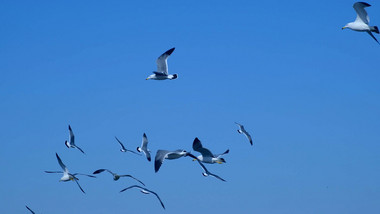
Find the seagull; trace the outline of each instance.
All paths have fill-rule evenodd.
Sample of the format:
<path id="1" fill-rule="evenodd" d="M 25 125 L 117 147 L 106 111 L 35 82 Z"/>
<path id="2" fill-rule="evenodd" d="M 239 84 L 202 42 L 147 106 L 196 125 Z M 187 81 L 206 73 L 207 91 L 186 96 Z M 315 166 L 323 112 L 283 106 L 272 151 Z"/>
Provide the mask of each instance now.
<path id="1" fill-rule="evenodd" d="M 342 29 L 348 28 L 354 30 L 354 31 L 367 32 L 376 42 L 380 44 L 376 38 L 372 33 L 373 32 L 379 34 L 379 30 L 377 26 L 369 26 L 370 19 L 365 9 L 366 7 L 370 7 L 371 5 L 367 3 L 363 2 L 355 2 L 353 6 L 357 14 L 357 16 L 356 20 L 345 25 Z"/>
<path id="2" fill-rule="evenodd" d="M 119 150 L 122 152 L 130 152 L 141 156 L 142 155 L 131 150 L 126 149 L 120 140 L 115 136 L 115 138 L 121 146 L 122 148 Z"/>
<path id="3" fill-rule="evenodd" d="M 33 214 L 34 214 L 36 213 L 27 206 L 24 206 Z"/>
<path id="4" fill-rule="evenodd" d="M 121 192 L 123 192 L 129 189 L 135 188 L 139 188 L 141 192 L 145 194 L 149 194 L 151 193 L 155 195 L 157 197 L 161 204 L 164 210 L 165 208 L 165 207 L 163 203 L 157 193 L 154 192 L 150 190 L 140 186 L 136 185 L 132 185 L 132 186 L 126 188 L 120 191 Z"/>
<path id="5" fill-rule="evenodd" d="M 70 173 L 67 167 L 65 166 L 60 158 L 56 152 L 56 156 L 59 164 L 64 171 L 45 171 L 45 173 L 63 173 L 63 175 L 60 179 L 59 181 L 61 181 L 66 182 L 72 180 L 70 181 L 75 181 L 78 186 L 83 193 L 85 193 L 83 189 L 81 187 L 78 182 L 79 179 L 75 176 L 78 175 L 82 175 L 94 178 L 97 178 L 94 176 L 85 174 L 77 173 Z"/>
<path id="6" fill-rule="evenodd" d="M 193 158 L 194 158 L 195 161 L 196 159 L 204 171 L 202 174 L 202 175 L 206 177 L 208 176 L 212 176 L 216 178 L 221 180 L 222 181 L 226 182 L 227 181 L 217 175 L 212 173 L 209 171 L 207 169 L 198 158 L 190 153 L 188 153 L 187 156 L 189 156 Z"/>
<path id="7" fill-rule="evenodd" d="M 148 161 L 151 161 L 151 157 L 150 152 L 147 148 L 147 146 L 148 142 L 146 134 L 144 132 L 143 137 L 141 147 L 137 147 L 137 151 L 141 153 L 142 152 L 144 153 Z"/>
<path id="8" fill-rule="evenodd" d="M 184 150 L 179 150 L 181 149 L 173 151 L 163 150 L 158 150 L 155 157 L 155 161 L 154 165 L 156 174 L 159 170 L 162 164 L 165 159 L 170 159 L 168 160 L 177 159 L 185 156 L 189 153 Z"/>
<path id="9" fill-rule="evenodd" d="M 222 158 L 220 157 L 223 155 L 229 153 L 229 149 L 224 152 L 225 153 L 215 155 L 209 150 L 208 149 L 203 147 L 200 140 L 197 138 L 195 138 L 193 142 L 193 150 L 201 153 L 201 154 L 197 159 L 204 163 L 207 163 L 212 164 L 217 163 L 221 164 L 227 162 Z"/>
<path id="10" fill-rule="evenodd" d="M 157 71 L 154 71 L 152 75 L 148 76 L 149 77 L 145 79 L 147 80 L 151 79 L 156 80 L 162 80 L 171 79 L 169 80 L 177 79 L 178 75 L 176 74 L 170 75 L 172 74 L 168 74 L 168 68 L 167 61 L 168 57 L 172 54 L 175 49 L 174 47 L 164 53 L 156 60 L 157 66 Z"/>
<path id="11" fill-rule="evenodd" d="M 243 134 L 246 136 L 252 146 L 253 144 L 252 139 L 249 133 L 245 130 L 244 126 L 236 122 L 234 123 L 237 124 L 239 126 L 238 133 Z"/>
<path id="12" fill-rule="evenodd" d="M 67 147 L 68 148 L 76 148 L 82 152 L 84 154 L 85 154 L 83 150 L 79 147 L 75 145 L 74 138 L 75 138 L 72 130 L 70 125 L 68 126 L 69 130 L 69 141 L 67 141 L 66 139 L 65 144 Z"/>
<path id="13" fill-rule="evenodd" d="M 143 182 L 136 178 L 131 175 L 119 175 L 107 169 L 99 169 L 95 171 L 94 170 L 93 174 L 98 174 L 103 172 L 106 171 L 113 175 L 113 180 L 116 181 L 120 179 L 118 178 L 125 177 L 129 177 L 133 179 L 134 179 L 140 183 L 145 186 L 145 184 Z"/>

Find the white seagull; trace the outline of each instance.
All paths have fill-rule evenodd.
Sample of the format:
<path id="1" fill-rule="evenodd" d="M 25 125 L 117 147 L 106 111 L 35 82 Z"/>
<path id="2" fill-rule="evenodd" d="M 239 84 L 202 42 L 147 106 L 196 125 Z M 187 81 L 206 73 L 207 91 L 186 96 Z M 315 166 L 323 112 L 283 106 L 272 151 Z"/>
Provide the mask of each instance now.
<path id="1" fill-rule="evenodd" d="M 177 159 L 185 156 L 189 153 L 184 150 L 179 150 L 181 149 L 173 151 L 163 150 L 158 150 L 155 157 L 155 161 L 154 165 L 156 174 L 159 170 L 162 164 L 165 159 L 170 159 L 168 160 Z"/>
<path id="2" fill-rule="evenodd" d="M 168 74 L 168 67 L 167 60 L 170 55 L 171 55 L 175 48 L 171 48 L 160 56 L 156 61 L 157 65 L 157 71 L 154 71 L 152 75 L 148 76 L 149 77 L 145 79 L 147 80 L 151 79 L 156 80 L 162 80 L 171 79 L 169 80 L 177 79 L 178 75 L 176 74 L 170 75 L 172 74 Z"/>
<path id="3" fill-rule="evenodd" d="M 68 126 L 69 130 L 69 141 L 67 141 L 66 139 L 65 144 L 67 147 L 68 148 L 76 148 L 82 152 L 84 154 L 85 154 L 83 150 L 79 147 L 75 145 L 75 140 L 74 140 L 75 138 L 72 130 L 70 125 Z"/>
<path id="4" fill-rule="evenodd" d="M 75 181 L 78 186 L 83 193 L 85 193 L 83 189 L 81 187 L 78 182 L 79 179 L 75 176 L 78 175 L 82 175 L 94 178 L 97 178 L 94 176 L 85 174 L 77 173 L 70 173 L 67 167 L 65 166 L 60 158 L 56 152 L 56 156 L 59 164 L 64 171 L 44 171 L 47 173 L 63 173 L 63 175 L 60 179 L 59 181 L 61 181 L 66 182 L 72 180 L 70 181 Z"/>
<path id="5" fill-rule="evenodd" d="M 116 181 L 120 179 L 118 178 L 125 177 L 129 177 L 137 181 L 143 185 L 145 186 L 145 184 L 143 182 L 136 178 L 131 175 L 119 175 L 107 169 L 99 169 L 95 171 L 94 170 L 93 174 L 98 174 L 102 172 L 106 171 L 113 175 L 113 180 Z"/>
<path id="6" fill-rule="evenodd" d="M 123 192 L 129 189 L 136 188 L 140 189 L 141 192 L 145 194 L 149 194 L 151 193 L 155 195 L 160 202 L 162 207 L 163 207 L 164 210 L 165 208 L 165 207 L 163 203 L 157 193 L 154 192 L 150 190 L 140 186 L 136 185 L 132 185 L 132 186 L 126 188 L 120 191 L 121 192 Z"/>
<path id="7" fill-rule="evenodd" d="M 189 153 L 186 155 L 191 157 L 199 163 L 201 167 L 201 168 L 205 171 L 201 174 L 206 177 L 208 176 L 212 176 L 225 182 L 227 181 L 217 175 L 212 173 L 209 171 L 207 169 L 198 158 L 190 153 Z"/>
<path id="8" fill-rule="evenodd" d="M 34 214 L 36 213 L 27 206 L 25 207 L 33 214 Z"/>
<path id="9" fill-rule="evenodd" d="M 150 152 L 147 147 L 148 143 L 147 137 L 145 133 L 143 135 L 141 147 L 137 147 L 137 151 L 141 153 L 142 152 L 144 153 L 148 161 L 151 161 L 151 157 Z"/>
<path id="10" fill-rule="evenodd" d="M 116 141 L 117 140 L 121 147 L 120 151 L 123 152 L 130 152 L 141 156 L 141 154 L 137 153 L 134 151 L 126 149 L 120 140 L 115 136 Z"/>
<path id="11" fill-rule="evenodd" d="M 357 14 L 357 16 L 356 20 L 345 25 L 342 29 L 348 28 L 353 30 L 355 31 L 366 32 L 378 43 L 379 43 L 375 36 L 371 33 L 374 32 L 378 34 L 379 34 L 379 30 L 377 26 L 369 26 L 370 19 L 365 9 L 366 7 L 370 7 L 371 5 L 367 3 L 363 2 L 355 2 L 353 6 Z"/>
<path id="12" fill-rule="evenodd" d="M 239 126 L 238 133 L 243 134 L 246 136 L 249 141 L 252 146 L 253 144 L 253 142 L 251 137 L 249 133 L 245 130 L 244 126 L 236 122 L 234 123 L 237 124 Z"/>
<path id="13" fill-rule="evenodd" d="M 217 163 L 221 164 L 227 162 L 220 156 L 223 156 L 225 154 L 229 153 L 229 149 L 227 149 L 224 153 L 215 155 L 209 150 L 208 149 L 203 147 L 200 140 L 197 138 L 195 138 L 193 142 L 193 150 L 201 153 L 201 155 L 197 157 L 197 161 L 198 160 L 202 161 L 200 162 L 212 164 Z"/>

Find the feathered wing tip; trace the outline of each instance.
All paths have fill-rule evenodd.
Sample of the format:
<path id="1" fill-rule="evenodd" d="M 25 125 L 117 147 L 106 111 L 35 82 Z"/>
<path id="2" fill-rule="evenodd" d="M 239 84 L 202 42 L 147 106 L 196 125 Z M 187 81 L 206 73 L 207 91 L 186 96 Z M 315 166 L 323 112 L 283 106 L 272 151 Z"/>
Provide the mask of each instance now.
<path id="1" fill-rule="evenodd" d="M 380 33 L 378 27 L 376 26 L 372 27 L 374 28 L 372 31 L 378 34 Z"/>

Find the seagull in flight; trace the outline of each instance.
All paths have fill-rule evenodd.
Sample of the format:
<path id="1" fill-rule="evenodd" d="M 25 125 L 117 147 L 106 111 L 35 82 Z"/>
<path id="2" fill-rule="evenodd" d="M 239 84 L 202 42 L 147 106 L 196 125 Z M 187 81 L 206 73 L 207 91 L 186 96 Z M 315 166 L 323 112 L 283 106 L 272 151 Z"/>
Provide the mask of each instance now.
<path id="1" fill-rule="evenodd" d="M 120 151 L 123 152 L 130 152 L 141 156 L 141 154 L 137 153 L 134 151 L 126 149 L 120 140 L 115 136 L 116 141 L 117 140 L 121 147 Z"/>
<path id="2" fill-rule="evenodd" d="M 366 7 L 370 7 L 371 5 L 365 2 L 355 2 L 353 6 L 357 14 L 357 16 L 356 20 L 345 25 L 342 29 L 342 30 L 348 28 L 355 31 L 363 32 L 367 32 L 376 42 L 380 44 L 376 38 L 372 33 L 373 32 L 379 34 L 379 30 L 377 26 L 370 26 L 369 24 L 370 20 L 368 15 L 365 9 Z"/>
<path id="3" fill-rule="evenodd" d="M 243 134 L 246 136 L 249 141 L 252 146 L 253 144 L 253 142 L 251 137 L 249 133 L 245 130 L 244 126 L 236 122 L 234 123 L 237 124 L 239 126 L 238 133 Z"/>
<path id="4" fill-rule="evenodd" d="M 224 152 L 225 153 L 215 155 L 208 149 L 203 147 L 200 140 L 197 138 L 195 138 L 193 142 L 193 150 L 201 153 L 201 155 L 197 157 L 197 160 L 199 160 L 204 163 L 207 163 L 212 164 L 217 163 L 221 164 L 227 162 L 221 156 L 225 155 L 225 154 L 229 153 L 229 149 Z"/>
<path id="5" fill-rule="evenodd" d="M 155 157 L 155 161 L 154 165 L 156 174 L 159 170 L 162 164 L 165 159 L 170 159 L 168 160 L 177 159 L 185 156 L 189 153 L 184 150 L 179 150 L 181 149 L 173 151 L 163 150 L 158 150 Z"/>
<path id="6" fill-rule="evenodd" d="M 167 61 L 168 57 L 172 54 L 175 49 L 174 47 L 168 50 L 159 57 L 158 58 L 156 61 L 157 65 L 157 71 L 154 71 L 153 74 L 147 77 L 146 80 L 152 79 L 155 80 L 164 80 L 168 79 L 172 80 L 177 79 L 178 75 L 176 74 L 170 75 L 172 74 L 168 74 L 168 66 Z"/>
<path id="7" fill-rule="evenodd" d="M 221 180 L 222 181 L 226 182 L 227 181 L 217 175 L 212 173 L 209 171 L 207 169 L 198 158 L 198 157 L 195 156 L 190 153 L 189 153 L 186 155 L 191 157 L 199 163 L 204 172 L 201 174 L 206 177 L 208 176 L 212 176 L 216 178 Z"/>
<path id="8" fill-rule="evenodd" d="M 94 176 L 85 174 L 77 173 L 70 173 L 68 169 L 64 164 L 61 159 L 56 152 L 56 157 L 58 161 L 59 164 L 63 170 L 64 171 L 45 171 L 45 173 L 63 173 L 63 175 L 60 179 L 59 181 L 66 182 L 72 180 L 70 181 L 75 181 L 78 186 L 83 193 L 85 193 L 81 186 L 79 185 L 78 181 L 79 179 L 75 176 L 80 175 L 82 175 L 94 178 L 97 178 Z"/>
<path id="9" fill-rule="evenodd" d="M 114 182 L 115 181 L 119 180 L 119 178 L 124 177 L 129 177 L 137 181 L 143 185 L 145 186 L 145 184 L 143 182 L 136 178 L 131 175 L 119 175 L 107 169 L 99 169 L 95 171 L 94 170 L 93 174 L 97 174 L 101 173 L 105 171 L 110 172 L 108 173 L 112 174 Z"/>
<path id="10" fill-rule="evenodd" d="M 140 189 L 141 192 L 145 194 L 150 194 L 150 193 L 155 195 L 160 202 L 162 207 L 163 207 L 164 210 L 165 208 L 165 207 L 163 203 L 157 193 L 154 192 L 150 190 L 140 186 L 136 185 L 131 185 L 133 186 L 130 186 L 126 188 L 121 190 L 120 192 L 123 192 L 129 189 L 136 188 Z"/>
<path id="11" fill-rule="evenodd" d="M 144 153 L 148 161 L 151 161 L 151 157 L 150 152 L 147 147 L 148 143 L 147 137 L 145 133 L 143 135 L 141 147 L 137 147 L 137 151 L 141 153 L 142 152 Z"/>
<path id="12" fill-rule="evenodd" d="M 83 150 L 79 147 L 75 145 L 75 141 L 74 140 L 75 138 L 72 130 L 70 125 L 68 126 L 69 130 L 69 141 L 67 141 L 66 139 L 65 144 L 67 147 L 68 148 L 76 148 L 82 152 L 84 154 L 85 154 Z"/>
<path id="13" fill-rule="evenodd" d="M 36 213 L 27 206 L 24 206 L 33 214 L 34 214 Z"/>

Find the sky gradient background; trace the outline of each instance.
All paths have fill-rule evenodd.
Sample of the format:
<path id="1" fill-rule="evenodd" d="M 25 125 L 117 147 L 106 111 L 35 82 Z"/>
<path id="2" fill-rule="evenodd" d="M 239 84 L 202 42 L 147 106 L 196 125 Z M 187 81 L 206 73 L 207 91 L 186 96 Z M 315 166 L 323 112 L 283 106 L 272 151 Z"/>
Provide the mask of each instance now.
<path id="1" fill-rule="evenodd" d="M 355 20 L 354 1 L 190 1 L 151 1 L 137 2 L 117 1 L 99 2 L 89 1 L 41 2 L 21 1 L 2 1 L 0 8 L 1 32 L 0 37 L 0 140 L 2 147 L 0 151 L 0 213 L 28 213 L 24 206 L 28 205 L 37 213 L 89 213 L 93 214 L 114 213 L 274 213 L 294 214 L 315 213 L 380 213 L 380 207 L 380 98 L 379 70 L 380 46 L 367 34 L 340 29 L 347 23 Z M 226 183 L 211 177 L 203 178 L 201 168 L 188 158 L 165 161 L 159 173 L 154 173 L 153 162 L 147 162 L 145 158 L 120 152 L 115 135 L 129 148 L 134 149 L 138 146 L 145 131 L 153 157 L 157 149 L 184 149 L 191 151 L 192 140 L 197 136 L 206 147 L 217 154 L 230 148 L 230 154 L 225 156 L 227 163 L 222 165 L 207 165 L 208 169 L 226 179 Z M 54 155 L 58 153 L 71 172 L 91 173 L 98 168 L 107 168 L 121 174 L 131 174 L 145 182 L 148 188 L 158 193 L 168 209 L 164 211 L 154 196 L 141 194 L 137 189 L 119 193 L 121 189 L 137 183 L 130 179 L 121 179 L 115 183 L 109 174 L 101 174 L 95 179 L 83 177 L 79 181 L 87 194 L 82 194 L 73 182 L 59 183 L 60 175 L 45 174 L 43 170 L 61 170 Z M 169 59 L 169 73 L 178 73 L 179 78 L 172 81 L 145 81 L 146 77 L 156 68 L 155 59 L 171 47 L 177 47 Z M 65 147 L 64 142 L 68 137 L 68 123 L 72 126 L 78 144 L 87 154 Z M 368 9 L 372 25 L 380 25 L 380 2 L 367 2 L 374 5 Z M 244 136 L 237 134 L 235 121 L 243 124 L 253 137 L 255 146 L 250 146 Z"/>

